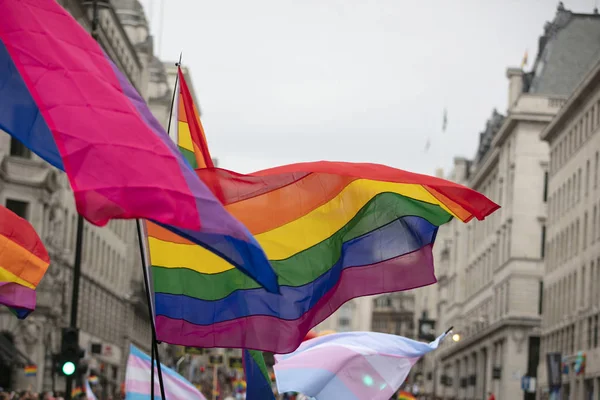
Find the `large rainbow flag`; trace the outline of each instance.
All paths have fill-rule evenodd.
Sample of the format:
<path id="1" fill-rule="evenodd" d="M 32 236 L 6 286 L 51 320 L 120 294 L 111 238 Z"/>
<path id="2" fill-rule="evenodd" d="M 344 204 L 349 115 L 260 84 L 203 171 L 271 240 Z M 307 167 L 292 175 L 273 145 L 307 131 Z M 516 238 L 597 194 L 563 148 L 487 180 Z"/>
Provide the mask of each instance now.
<path id="1" fill-rule="evenodd" d="M 18 318 L 23 319 L 34 310 L 36 305 L 36 294 L 35 290 L 48 269 L 50 258 L 40 238 L 31 224 L 26 220 L 18 216 L 8 209 L 0 205 L 0 303 L 8 307 Z"/>
<path id="2" fill-rule="evenodd" d="M 277 275 L 282 295 L 269 293 L 222 258 L 159 226 L 150 224 L 147 229 L 155 297 L 156 322 L 159 340 L 183 346 L 244 348 L 286 353 L 296 349 L 310 329 L 325 319 L 346 301 L 356 297 L 410 289 L 435 283 L 432 249 L 438 227 L 455 217 L 466 222 L 474 217 L 482 219 L 497 209 L 497 205 L 478 192 L 448 181 L 375 164 L 358 164 L 338 162 L 315 162 L 289 165 L 245 175 L 209 166 L 209 156 L 205 163 L 209 168 L 200 168 L 195 171 L 229 212 L 248 228 L 265 251 Z M 209 154 L 203 133 L 190 122 L 191 138 L 201 138 L 195 148 L 206 148 L 199 157 Z M 199 121 L 198 117 L 187 114 L 186 122 Z M 190 97 L 180 93 L 184 101 L 192 101 Z M 195 110 L 187 104 L 184 111 Z"/>
<path id="3" fill-rule="evenodd" d="M 231 216 L 195 174 L 137 92 L 97 43 L 78 23 L 75 19 L 54 0 L 2 0 L 0 7 L 0 128 L 19 140 L 39 156 L 68 175 L 79 213 L 95 225 L 103 225 L 113 218 L 142 218 L 149 219 L 227 260 L 273 292 L 278 291 L 276 277 L 260 246 L 246 228 Z"/>

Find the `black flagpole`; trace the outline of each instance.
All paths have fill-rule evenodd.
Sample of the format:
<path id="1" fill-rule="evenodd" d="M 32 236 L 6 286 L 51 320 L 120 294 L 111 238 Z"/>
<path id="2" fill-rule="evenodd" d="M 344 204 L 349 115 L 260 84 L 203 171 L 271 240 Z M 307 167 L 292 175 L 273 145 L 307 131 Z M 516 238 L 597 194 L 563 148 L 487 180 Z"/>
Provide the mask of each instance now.
<path id="1" fill-rule="evenodd" d="M 154 360 L 156 357 L 156 366 L 158 373 L 159 384 L 162 400 L 166 400 L 160 358 L 158 351 L 158 348 L 156 331 L 150 286 L 150 280 L 147 263 L 145 247 L 143 243 L 144 237 L 142 231 L 142 221 L 138 219 L 136 221 L 138 237 L 138 242 L 140 250 L 144 280 L 144 284 L 147 301 L 152 333 L 151 356 L 151 398 L 154 399 Z"/>
<path id="2" fill-rule="evenodd" d="M 142 230 L 142 221 L 138 219 L 136 220 L 138 239 L 138 243 L 140 251 L 144 280 L 144 284 L 150 320 L 151 324 L 152 336 L 151 365 L 151 399 L 154 399 L 154 361 L 156 358 L 156 366 L 158 373 L 159 384 L 162 400 L 166 400 L 160 358 L 158 350 L 158 345 L 156 329 L 152 304 L 152 299 L 150 285 L 150 280 L 146 256 L 146 252 L 144 244 L 144 236 Z M 167 128 L 167 133 L 170 134 L 171 124 L 177 89 L 179 74 L 177 74 L 173 91 L 169 117 L 169 122 Z M 180 54 L 179 62 L 176 65 L 178 68 L 181 64 L 182 54 Z"/>

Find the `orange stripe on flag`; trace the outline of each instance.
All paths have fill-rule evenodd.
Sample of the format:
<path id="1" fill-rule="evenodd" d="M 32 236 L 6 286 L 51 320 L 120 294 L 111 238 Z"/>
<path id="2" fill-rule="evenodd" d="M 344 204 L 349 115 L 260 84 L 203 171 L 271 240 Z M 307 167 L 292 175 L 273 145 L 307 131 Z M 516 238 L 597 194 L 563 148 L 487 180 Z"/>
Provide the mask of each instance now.
<path id="1" fill-rule="evenodd" d="M 44 261 L 6 237 L 0 234 L 0 267 L 6 271 L 28 283 L 31 288 L 36 288 L 47 270 L 49 263 Z M 23 283 L 16 281 L 14 283 Z"/>

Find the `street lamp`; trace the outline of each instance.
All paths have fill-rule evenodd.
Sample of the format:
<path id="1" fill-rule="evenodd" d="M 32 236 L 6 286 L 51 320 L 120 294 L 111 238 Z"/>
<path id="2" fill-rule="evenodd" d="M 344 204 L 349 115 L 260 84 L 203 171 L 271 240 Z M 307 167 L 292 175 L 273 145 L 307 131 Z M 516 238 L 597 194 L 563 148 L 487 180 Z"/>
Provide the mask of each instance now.
<path id="1" fill-rule="evenodd" d="M 456 333 L 452 335 L 452 339 L 454 342 L 458 342 L 462 339 L 461 338 L 460 334 Z"/>

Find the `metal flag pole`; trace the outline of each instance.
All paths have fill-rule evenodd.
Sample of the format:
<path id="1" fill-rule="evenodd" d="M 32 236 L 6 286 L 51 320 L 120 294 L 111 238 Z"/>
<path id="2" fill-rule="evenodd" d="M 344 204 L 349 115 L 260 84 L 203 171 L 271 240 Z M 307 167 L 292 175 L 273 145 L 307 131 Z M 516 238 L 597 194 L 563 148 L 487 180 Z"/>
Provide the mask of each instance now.
<path id="1" fill-rule="evenodd" d="M 141 258 L 141 262 L 144 280 L 144 285 L 150 320 L 152 333 L 151 358 L 151 398 L 154 399 L 154 361 L 156 358 L 156 365 L 162 400 L 166 399 L 159 352 L 154 314 L 154 310 L 152 300 L 152 292 L 150 286 L 150 276 L 149 272 L 146 248 L 143 241 L 145 237 L 142 222 L 139 218 L 136 222 L 138 242 Z M 177 75 L 173 92 L 167 129 L 167 133 L 170 134 L 171 123 L 177 89 L 178 79 Z M 179 62 L 176 65 L 180 67 L 182 55 L 180 54 Z"/>
<path id="2" fill-rule="evenodd" d="M 141 256 L 141 262 L 144 280 L 144 284 L 147 302 L 148 302 L 148 309 L 152 333 L 151 358 L 151 398 L 154 399 L 154 360 L 156 357 L 156 366 L 158 374 L 159 385 L 161 393 L 161 399 L 166 400 L 161 364 L 159 355 L 155 321 L 154 316 L 154 310 L 152 304 L 152 299 L 150 287 L 150 280 L 146 255 L 146 250 L 144 244 L 144 237 L 142 227 L 142 221 L 137 218 L 136 222 L 138 238 L 138 243 Z"/>
<path id="3" fill-rule="evenodd" d="M 70 328 L 77 328 L 78 306 L 79 292 L 81 273 L 82 250 L 83 242 L 83 235 L 84 221 L 82 216 L 78 213 L 76 237 L 76 242 L 74 260 L 72 286 L 71 305 Z M 74 375 L 66 376 L 65 395 L 66 400 L 71 400 L 72 396 L 73 384 Z"/>

